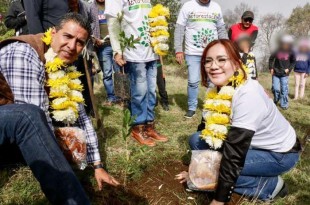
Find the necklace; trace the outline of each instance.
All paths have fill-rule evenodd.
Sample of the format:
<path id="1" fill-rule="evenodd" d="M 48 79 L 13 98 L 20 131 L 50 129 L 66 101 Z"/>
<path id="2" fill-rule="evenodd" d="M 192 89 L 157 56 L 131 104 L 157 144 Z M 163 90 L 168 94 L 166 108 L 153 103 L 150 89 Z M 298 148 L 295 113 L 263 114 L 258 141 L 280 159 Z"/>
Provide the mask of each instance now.
<path id="1" fill-rule="evenodd" d="M 68 124 L 74 124 L 78 118 L 79 103 L 84 103 L 84 99 L 82 94 L 83 86 L 79 78 L 83 74 L 80 72 L 78 72 L 76 66 L 69 66 L 61 59 L 56 54 L 51 47 L 50 47 L 44 55 L 46 60 L 45 67 L 47 75 L 47 85 L 50 89 L 49 98 L 51 103 L 50 104 L 51 113 L 54 120 Z M 42 40 L 48 47 L 52 41 L 52 34 L 51 36 L 52 29 L 48 29 L 44 34 Z"/>
<path id="2" fill-rule="evenodd" d="M 205 129 L 202 130 L 201 134 L 201 138 L 205 140 L 210 147 L 214 149 L 218 149 L 222 147 L 223 141 L 227 138 L 228 130 L 231 125 L 232 105 L 232 100 L 235 93 L 236 89 L 243 85 L 246 81 L 243 72 L 236 71 L 236 74 L 229 79 L 229 85 L 221 87 L 220 89 L 216 88 L 209 88 L 206 93 L 205 101 L 203 107 L 204 114 L 203 117 L 205 121 Z M 248 70 L 243 64 L 243 68 L 246 72 Z"/>

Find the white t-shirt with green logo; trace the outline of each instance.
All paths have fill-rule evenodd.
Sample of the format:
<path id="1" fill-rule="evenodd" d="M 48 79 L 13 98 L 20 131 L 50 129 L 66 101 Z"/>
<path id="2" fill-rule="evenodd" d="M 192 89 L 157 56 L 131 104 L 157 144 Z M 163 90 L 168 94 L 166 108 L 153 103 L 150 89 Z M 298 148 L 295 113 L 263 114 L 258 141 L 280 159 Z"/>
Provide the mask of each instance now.
<path id="1" fill-rule="evenodd" d="M 123 20 L 121 24 L 121 28 L 125 33 L 126 37 L 133 35 L 135 39 L 138 38 L 140 39 L 139 43 L 134 45 L 137 48 L 129 48 L 124 51 L 124 57 L 126 61 L 133 62 L 147 62 L 152 61 L 158 59 L 158 56 L 154 52 L 151 46 L 150 41 L 148 19 L 148 15 L 152 7 L 150 1 L 151 0 L 106 0 L 106 15 L 110 15 L 112 17 L 116 17 L 123 12 Z"/>
<path id="2" fill-rule="evenodd" d="M 185 27 L 185 53 L 189 55 L 202 55 L 204 49 L 208 44 L 214 40 L 218 39 L 218 34 L 217 29 L 225 24 L 223 19 L 222 12 L 220 6 L 216 2 L 212 1 L 207 5 L 203 5 L 199 4 L 196 0 L 192 0 L 187 2 L 183 5 L 181 9 L 177 20 L 177 24 L 179 24 Z"/>

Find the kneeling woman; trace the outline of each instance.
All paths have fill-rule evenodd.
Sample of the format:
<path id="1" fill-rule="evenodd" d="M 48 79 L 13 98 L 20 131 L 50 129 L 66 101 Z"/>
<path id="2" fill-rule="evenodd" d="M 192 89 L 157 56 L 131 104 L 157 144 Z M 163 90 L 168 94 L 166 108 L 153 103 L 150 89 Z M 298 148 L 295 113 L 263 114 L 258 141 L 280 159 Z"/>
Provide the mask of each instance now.
<path id="1" fill-rule="evenodd" d="M 190 141 L 191 150 L 199 150 L 212 149 L 222 152 L 223 156 L 220 165 L 220 171 L 214 199 L 211 204 L 222 204 L 230 200 L 232 192 L 249 197 L 257 198 L 263 200 L 271 200 L 278 195 L 283 195 L 285 191 L 285 185 L 280 175 L 288 171 L 295 166 L 299 158 L 300 145 L 296 137 L 296 133 L 290 124 L 282 115 L 278 110 L 273 102 L 265 92 L 263 88 L 258 82 L 246 77 L 246 69 L 241 62 L 238 50 L 229 40 L 216 40 L 209 44 L 204 51 L 202 58 L 201 67 L 202 82 L 205 87 L 209 79 L 216 87 L 207 89 L 206 100 L 205 100 L 203 116 L 204 121 L 200 127 L 200 131 L 191 136 Z"/>

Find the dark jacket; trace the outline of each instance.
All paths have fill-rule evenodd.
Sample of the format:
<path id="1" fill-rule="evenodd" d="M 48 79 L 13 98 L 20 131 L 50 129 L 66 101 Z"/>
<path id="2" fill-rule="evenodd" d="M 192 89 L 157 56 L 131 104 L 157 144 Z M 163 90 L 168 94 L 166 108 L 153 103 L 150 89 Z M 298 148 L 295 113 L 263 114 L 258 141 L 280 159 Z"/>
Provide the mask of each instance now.
<path id="1" fill-rule="evenodd" d="M 20 35 L 24 35 L 28 34 L 28 30 L 26 18 L 26 14 L 21 1 L 20 0 L 16 0 L 11 3 L 4 21 L 5 26 L 10 29 L 15 29 L 15 32 L 16 36 Z"/>
<path id="2" fill-rule="evenodd" d="M 272 68 L 274 71 L 274 75 L 280 77 L 288 76 L 289 74 L 293 69 L 295 67 L 296 61 L 295 55 L 293 51 L 284 51 L 278 50 L 270 56 L 269 61 L 269 67 L 270 71 Z M 285 69 L 289 69 L 289 73 L 285 73 Z"/>
<path id="3" fill-rule="evenodd" d="M 29 33 L 32 34 L 43 33 L 48 29 L 58 24 L 62 17 L 69 11 L 68 4 L 67 0 L 23 0 L 27 18 Z"/>
<path id="4" fill-rule="evenodd" d="M 294 72 L 302 73 L 306 73 L 309 74 L 310 72 L 310 53 L 304 53 L 296 52 L 296 64 L 294 70 Z"/>

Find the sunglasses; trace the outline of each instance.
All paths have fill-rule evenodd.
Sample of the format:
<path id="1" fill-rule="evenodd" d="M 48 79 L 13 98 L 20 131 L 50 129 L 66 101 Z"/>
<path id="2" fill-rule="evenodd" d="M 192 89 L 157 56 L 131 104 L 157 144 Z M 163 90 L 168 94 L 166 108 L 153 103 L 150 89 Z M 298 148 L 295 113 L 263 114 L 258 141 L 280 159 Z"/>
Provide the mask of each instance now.
<path id="1" fill-rule="evenodd" d="M 247 22 L 252 23 L 253 21 L 253 19 L 251 18 L 246 18 L 242 20 L 245 22 Z"/>

